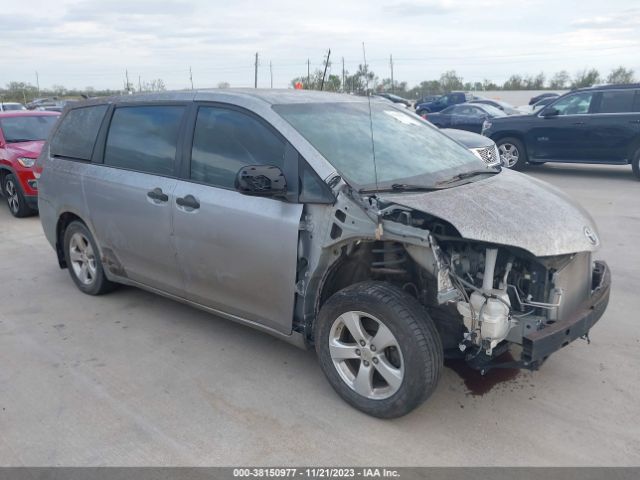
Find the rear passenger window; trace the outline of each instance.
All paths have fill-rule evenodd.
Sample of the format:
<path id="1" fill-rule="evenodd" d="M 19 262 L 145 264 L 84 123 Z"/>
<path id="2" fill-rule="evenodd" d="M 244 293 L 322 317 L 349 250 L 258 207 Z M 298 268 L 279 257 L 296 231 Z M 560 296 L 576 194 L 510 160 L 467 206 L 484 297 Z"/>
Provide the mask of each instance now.
<path id="1" fill-rule="evenodd" d="M 626 113 L 634 111 L 634 103 L 635 91 L 630 89 L 629 90 L 607 91 L 603 91 L 602 93 L 599 113 Z"/>
<path id="2" fill-rule="evenodd" d="M 180 126 L 185 108 L 181 106 L 137 106 L 133 107 L 120 107 L 115 110 L 111 121 L 104 154 L 104 163 L 111 166 L 155 174 L 170 176 L 175 174 L 177 144 Z"/>
<path id="3" fill-rule="evenodd" d="M 234 189 L 237 172 L 246 165 L 272 165 L 283 168 L 284 164 L 285 142 L 259 120 L 250 115 L 234 110 L 216 107 L 200 107 L 198 111 L 193 141 L 191 164 L 191 179 L 196 181 L 223 188 Z"/>
<path id="4" fill-rule="evenodd" d="M 66 157 L 87 161 L 91 160 L 92 155 L 98 132 L 101 126 L 108 105 L 99 105 L 94 106 L 83 107 L 71 110 L 63 118 L 60 125 L 51 141 L 50 150 L 51 154 Z"/>

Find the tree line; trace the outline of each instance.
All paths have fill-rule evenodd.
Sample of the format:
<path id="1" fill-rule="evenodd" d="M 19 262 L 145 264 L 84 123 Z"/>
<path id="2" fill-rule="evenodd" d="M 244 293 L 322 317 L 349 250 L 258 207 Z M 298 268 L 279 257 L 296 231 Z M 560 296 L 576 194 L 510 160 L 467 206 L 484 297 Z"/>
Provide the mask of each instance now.
<path id="1" fill-rule="evenodd" d="M 324 90 L 362 94 L 369 90 L 392 93 L 408 98 L 416 98 L 426 95 L 433 95 L 446 93 L 455 90 L 475 91 L 496 90 L 561 90 L 588 87 L 598 83 L 621 84 L 635 83 L 636 79 L 634 71 L 623 66 L 615 68 L 606 75 L 601 74 L 597 69 L 591 68 L 578 71 L 572 77 L 567 70 L 560 71 L 547 78 L 543 72 L 536 75 L 525 75 L 513 74 L 504 83 L 499 84 L 487 79 L 480 82 L 472 82 L 466 81 L 454 70 L 446 71 L 437 79 L 423 81 L 409 89 L 407 82 L 403 81 L 393 81 L 389 78 L 380 78 L 365 65 L 360 64 L 353 74 L 347 71 L 342 75 L 330 74 L 324 80 Z M 300 76 L 291 80 L 291 86 L 306 89 L 319 90 L 325 69 L 318 69 L 306 76 Z"/>
<path id="2" fill-rule="evenodd" d="M 49 88 L 39 88 L 27 82 L 12 81 L 7 84 L 5 88 L 0 88 L 0 101 L 9 102 L 19 102 L 25 104 L 37 98 L 49 98 L 53 97 L 64 98 L 99 97 L 106 96 L 119 95 L 124 93 L 151 92 L 165 91 L 166 87 L 163 79 L 155 79 L 148 81 L 140 81 L 136 87 L 133 83 L 125 84 L 122 89 L 95 89 L 94 87 L 88 86 L 83 89 L 68 89 L 61 85 L 54 85 Z"/>
<path id="3" fill-rule="evenodd" d="M 598 83 L 627 84 L 637 81 L 633 70 L 622 66 L 615 68 L 605 75 L 593 68 L 585 69 L 571 75 L 565 69 L 547 77 L 543 72 L 536 75 L 526 75 L 512 74 L 502 85 L 486 79 L 481 82 L 466 82 L 454 69 L 441 74 L 438 79 L 426 80 L 410 88 L 407 82 L 378 77 L 367 65 L 360 64 L 356 71 L 352 73 L 346 70 L 340 75 L 334 73 L 324 74 L 325 69 L 318 69 L 306 75 L 295 77 L 290 83 L 292 87 L 314 90 L 322 89 L 326 91 L 362 94 L 370 91 L 395 93 L 406 98 L 417 98 L 427 95 L 443 94 L 455 90 L 475 91 L 496 90 L 560 90 L 587 87 Z M 0 101 L 27 103 L 38 97 L 48 97 L 73 98 L 116 95 L 126 93 L 165 91 L 166 87 L 162 78 L 149 81 L 139 82 L 137 86 L 130 82 L 121 89 L 96 89 L 90 86 L 80 89 L 68 89 L 61 85 L 55 85 L 50 88 L 40 89 L 27 82 L 10 81 L 5 88 L 0 88 Z M 217 88 L 227 88 L 231 86 L 228 82 L 220 82 Z"/>

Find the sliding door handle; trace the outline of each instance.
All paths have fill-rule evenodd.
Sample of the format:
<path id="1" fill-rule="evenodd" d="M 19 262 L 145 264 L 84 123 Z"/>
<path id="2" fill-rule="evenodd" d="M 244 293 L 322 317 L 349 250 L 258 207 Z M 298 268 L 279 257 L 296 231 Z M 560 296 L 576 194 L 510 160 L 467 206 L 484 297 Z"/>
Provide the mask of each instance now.
<path id="1" fill-rule="evenodd" d="M 196 198 L 193 195 L 189 194 L 184 197 L 180 197 L 176 199 L 177 205 L 186 209 L 194 210 L 200 208 L 200 204 Z"/>

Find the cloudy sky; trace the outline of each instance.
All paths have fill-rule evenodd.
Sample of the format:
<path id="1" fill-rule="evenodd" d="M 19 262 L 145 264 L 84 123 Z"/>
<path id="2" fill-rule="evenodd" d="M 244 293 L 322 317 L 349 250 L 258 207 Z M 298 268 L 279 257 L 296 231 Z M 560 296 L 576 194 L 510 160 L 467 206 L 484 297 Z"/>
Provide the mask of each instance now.
<path id="1" fill-rule="evenodd" d="M 0 86 L 12 80 L 35 83 L 37 70 L 42 88 L 58 84 L 70 87 L 122 88 L 126 68 L 133 83 L 161 77 L 170 89 L 188 88 L 190 66 L 195 87 L 212 87 L 225 80 L 235 87 L 253 86 L 253 64 L 255 52 L 260 54 L 259 86 L 269 87 L 269 62 L 273 67 L 274 87 L 287 87 L 292 76 L 305 75 L 308 57 L 312 68 L 319 68 L 327 49 L 331 47 L 334 73 L 340 73 L 342 57 L 348 70 L 354 71 L 362 60 L 362 42 L 365 42 L 368 62 L 379 77 L 389 77 L 389 54 L 394 54 L 395 78 L 413 85 L 424 79 L 437 78 L 442 71 L 454 69 L 467 81 L 481 81 L 486 78 L 502 83 L 510 74 L 552 73 L 565 68 L 572 74 L 588 66 L 606 73 L 615 66 L 624 65 L 635 70 L 640 78 L 640 0 L 575 1 L 557 0 L 397 0 L 378 1 L 320 0 L 225 0 L 0 0 Z"/>

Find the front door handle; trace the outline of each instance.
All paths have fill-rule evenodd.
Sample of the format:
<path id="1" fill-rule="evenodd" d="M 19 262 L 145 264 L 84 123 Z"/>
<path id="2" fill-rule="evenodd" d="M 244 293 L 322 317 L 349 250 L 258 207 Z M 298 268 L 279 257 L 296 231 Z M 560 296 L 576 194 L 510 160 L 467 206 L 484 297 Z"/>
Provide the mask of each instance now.
<path id="1" fill-rule="evenodd" d="M 185 208 L 186 209 L 194 210 L 200 208 L 200 204 L 196 198 L 193 195 L 189 194 L 184 197 L 180 197 L 176 199 L 177 205 Z"/>
<path id="2" fill-rule="evenodd" d="M 585 122 L 584 122 L 578 121 L 580 122 L 574 122 L 573 125 L 585 125 Z"/>
<path id="3" fill-rule="evenodd" d="M 168 195 L 164 193 L 163 192 L 161 188 L 157 187 L 147 193 L 148 197 L 155 201 L 162 202 L 167 202 L 169 199 Z"/>

